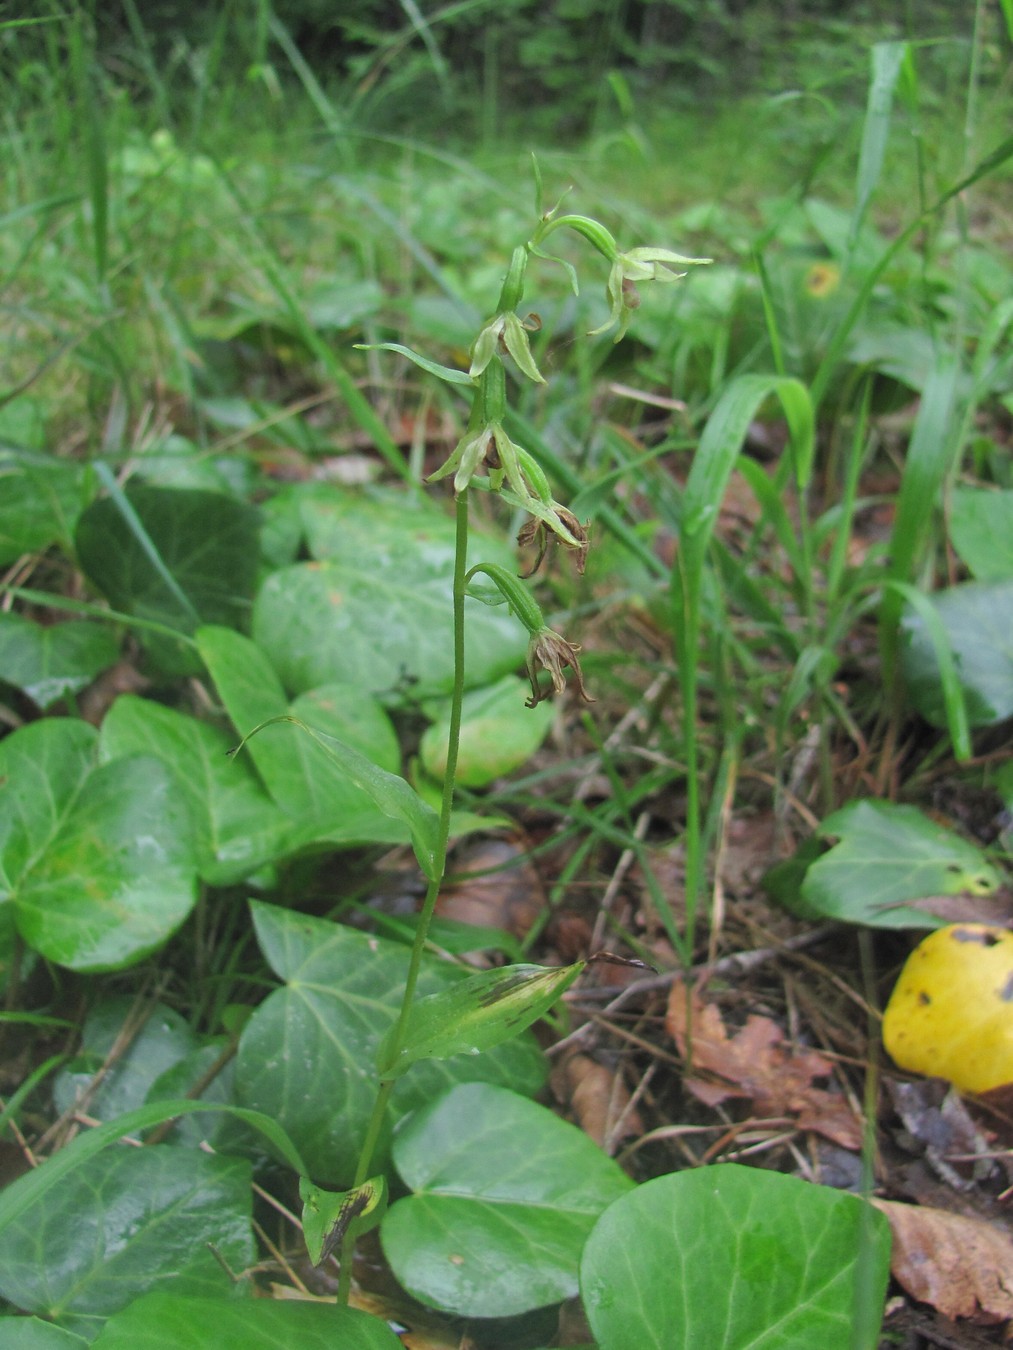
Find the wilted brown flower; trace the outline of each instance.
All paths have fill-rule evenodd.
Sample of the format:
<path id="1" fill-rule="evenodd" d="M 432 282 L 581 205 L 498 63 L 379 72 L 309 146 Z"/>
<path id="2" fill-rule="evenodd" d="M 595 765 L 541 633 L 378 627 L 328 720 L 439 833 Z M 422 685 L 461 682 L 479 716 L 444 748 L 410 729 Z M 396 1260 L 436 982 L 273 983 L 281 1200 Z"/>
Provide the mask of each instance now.
<path id="1" fill-rule="evenodd" d="M 557 503 L 553 503 L 553 510 L 576 543 L 571 543 L 557 532 L 546 522 L 537 518 L 532 518 L 522 527 L 517 536 L 517 545 L 524 547 L 538 542 L 538 553 L 534 564 L 525 577 L 533 576 L 542 564 L 551 537 L 577 553 L 576 565 L 579 575 L 584 574 L 589 546 L 588 523 L 580 523 L 572 512 Z"/>
<path id="2" fill-rule="evenodd" d="M 560 635 L 546 627 L 532 634 L 527 648 L 526 667 L 532 687 L 532 696 L 525 704 L 532 709 L 549 696 L 549 689 L 543 690 L 538 683 L 537 672 L 540 667 L 547 670 L 551 677 L 553 693 L 559 694 L 565 690 L 566 682 L 563 671 L 567 666 L 571 669 L 577 684 L 579 696 L 586 702 L 595 701 L 586 691 L 577 654 L 580 650 L 579 645 L 572 644 Z"/>

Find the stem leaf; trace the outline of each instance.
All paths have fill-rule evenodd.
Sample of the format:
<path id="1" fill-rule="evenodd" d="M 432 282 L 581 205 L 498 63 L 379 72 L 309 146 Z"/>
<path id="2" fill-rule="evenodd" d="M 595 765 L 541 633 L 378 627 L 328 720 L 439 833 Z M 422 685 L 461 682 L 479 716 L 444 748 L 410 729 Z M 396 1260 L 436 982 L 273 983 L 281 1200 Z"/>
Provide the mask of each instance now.
<path id="1" fill-rule="evenodd" d="M 544 1015 L 585 968 L 585 960 L 566 967 L 543 967 L 531 965 L 514 965 L 482 972 L 448 989 L 419 1000 L 412 1009 L 399 1047 L 394 1028 L 381 1044 L 377 1055 L 378 1071 L 384 1079 L 398 1078 L 419 1059 L 446 1059 L 456 1055 L 481 1053 L 514 1037 Z"/>
<path id="2" fill-rule="evenodd" d="M 368 1231 L 379 1223 L 387 1208 L 387 1185 L 385 1176 L 379 1175 L 348 1191 L 332 1192 L 317 1187 L 305 1177 L 300 1178 L 299 1192 L 303 1203 L 302 1219 L 304 1239 L 312 1263 L 317 1267 L 337 1248 L 353 1225 L 357 1235 Z"/>
<path id="3" fill-rule="evenodd" d="M 438 852 L 439 817 L 432 807 L 421 798 L 405 779 L 378 766 L 352 746 L 309 725 L 290 715 L 284 714 L 267 719 L 247 734 L 236 751 L 266 726 L 281 722 L 290 722 L 311 736 L 340 767 L 350 780 L 370 797 L 379 810 L 392 819 L 400 820 L 408 827 L 416 857 L 428 880 L 436 880 L 442 868 L 437 863 Z"/>
<path id="4" fill-rule="evenodd" d="M 405 357 L 430 374 L 448 383 L 470 387 L 474 387 L 474 380 L 468 372 L 440 364 L 424 356 L 401 344 L 388 342 L 376 344 L 355 344 L 357 350 L 379 350 L 392 351 Z"/>

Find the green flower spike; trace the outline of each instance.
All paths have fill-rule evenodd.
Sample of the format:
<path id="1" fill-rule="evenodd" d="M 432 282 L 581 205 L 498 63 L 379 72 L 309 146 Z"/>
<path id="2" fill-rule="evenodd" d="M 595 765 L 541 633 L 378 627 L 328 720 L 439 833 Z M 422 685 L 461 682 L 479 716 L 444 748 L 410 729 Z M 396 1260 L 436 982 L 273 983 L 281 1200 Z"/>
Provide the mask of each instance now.
<path id="1" fill-rule="evenodd" d="M 647 247 L 617 253 L 613 260 L 605 292 L 611 309 L 607 321 L 588 335 L 596 336 L 616 324 L 620 325 L 613 341 L 617 343 L 625 336 L 633 312 L 641 303 L 635 283 L 650 280 L 673 282 L 685 277 L 686 273 L 673 271 L 665 264 L 688 265 L 701 265 L 709 263 L 711 259 L 686 257 L 666 249 Z"/>
<path id="2" fill-rule="evenodd" d="M 514 310 L 498 315 L 482 329 L 472 348 L 472 360 L 469 373 L 473 378 L 482 374 L 498 351 L 501 340 L 521 372 L 536 384 L 546 382 L 538 369 L 531 352 L 528 335 L 528 331 L 538 331 L 542 323 L 535 314 L 522 321 Z"/>

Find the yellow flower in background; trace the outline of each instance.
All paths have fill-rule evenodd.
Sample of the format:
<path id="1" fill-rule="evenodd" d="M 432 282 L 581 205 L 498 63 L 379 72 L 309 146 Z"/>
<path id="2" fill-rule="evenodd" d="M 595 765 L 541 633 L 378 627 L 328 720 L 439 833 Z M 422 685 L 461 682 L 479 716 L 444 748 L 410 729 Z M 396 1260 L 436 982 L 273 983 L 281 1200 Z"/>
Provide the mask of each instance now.
<path id="1" fill-rule="evenodd" d="M 828 297 L 838 288 L 840 281 L 840 270 L 837 264 L 822 262 L 813 264 L 807 271 L 804 284 L 807 293 L 817 299 L 822 299 Z"/>

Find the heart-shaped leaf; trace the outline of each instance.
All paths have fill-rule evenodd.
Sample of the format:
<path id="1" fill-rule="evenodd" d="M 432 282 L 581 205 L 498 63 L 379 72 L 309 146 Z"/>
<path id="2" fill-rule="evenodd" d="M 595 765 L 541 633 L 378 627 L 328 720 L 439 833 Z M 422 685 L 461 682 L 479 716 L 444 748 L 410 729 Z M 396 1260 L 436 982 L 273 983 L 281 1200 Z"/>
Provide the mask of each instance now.
<path id="1" fill-rule="evenodd" d="M 154 1081 L 196 1048 L 196 1037 L 186 1020 L 170 1008 L 156 1002 L 144 1010 L 139 1020 L 135 997 L 124 995 L 103 999 L 92 1008 L 85 1022 L 77 1055 L 58 1073 L 54 1085 L 54 1104 L 59 1112 L 70 1110 L 101 1069 L 103 1074 L 86 1101 L 88 1114 L 95 1119 L 109 1121 L 143 1104 Z M 106 1061 L 115 1044 L 118 1052 L 107 1065 Z"/>
<path id="2" fill-rule="evenodd" d="M 402 1343 L 383 1321 L 359 1310 L 319 1303 L 254 1299 L 229 1300 L 192 1297 L 158 1292 L 145 1295 L 111 1319 L 94 1344 L 94 1350 L 212 1350 L 400 1350 Z"/>
<path id="3" fill-rule="evenodd" d="M 318 741 L 329 736 L 347 742 L 376 772 L 375 777 L 394 777 L 400 756 L 396 735 L 386 714 L 368 694 L 347 686 L 330 686 L 309 692 L 290 706 L 275 672 L 257 644 L 225 628 L 207 627 L 197 632 L 198 647 L 240 737 L 275 719 L 250 740 L 243 753 L 250 755 L 271 797 L 298 826 L 292 840 L 305 844 L 322 841 L 338 844 L 405 841 L 408 832 L 402 820 L 391 818 L 328 750 Z M 314 737 L 284 720 L 293 718 L 315 728 Z M 412 791 L 399 779 L 405 792 Z"/>
<path id="4" fill-rule="evenodd" d="M 52 719 L 25 726 L 0 744 L 0 891 L 15 903 L 18 928 L 27 943 L 48 959 L 80 971 L 108 970 L 132 964 L 160 946 L 183 922 L 195 901 L 195 864 L 189 816 L 169 772 L 156 760 L 138 755 L 96 765 L 96 732 L 86 724 L 68 719 Z"/>
<path id="5" fill-rule="evenodd" d="M 254 606 L 254 635 L 289 690 L 301 692 L 337 679 L 368 690 L 392 702 L 401 701 L 406 690 L 415 698 L 450 692 L 453 675 L 452 585 L 455 545 L 455 523 L 425 499 L 417 500 L 402 493 L 343 493 L 332 490 L 300 493 L 300 509 L 314 561 L 279 569 L 265 581 Z M 526 649 L 526 633 L 506 612 L 469 601 L 466 625 L 466 668 L 469 685 L 484 685 L 521 663 Z M 509 552 L 500 542 L 483 539 L 472 542 L 472 551 L 508 567 L 516 566 Z"/>
<path id="6" fill-rule="evenodd" d="M 599 1214 L 634 1184 L 586 1135 L 545 1108 L 502 1088 L 474 1082 L 456 1087 L 410 1116 L 397 1131 L 392 1154 L 399 1173 L 415 1194 L 392 1205 L 380 1226 L 384 1251 L 400 1283 L 422 1301 L 462 1315 L 481 1317 L 509 1316 L 574 1296 L 581 1249 Z"/>
<path id="7" fill-rule="evenodd" d="M 18 1308 L 48 1316 L 92 1339 L 106 1318 L 144 1292 L 167 1283 L 178 1293 L 226 1295 L 232 1285 L 226 1272 L 208 1248 L 210 1242 L 231 1269 L 242 1271 L 256 1256 L 250 1223 L 250 1164 L 244 1160 L 157 1146 L 138 1149 L 108 1149 L 91 1160 L 88 1169 L 71 1174 L 46 1200 L 0 1230 L 0 1293 Z"/>
<path id="8" fill-rule="evenodd" d="M 968 722 L 972 726 L 990 726 L 1013 716 L 1013 576 L 1000 581 L 966 583 L 941 592 L 932 597 L 955 660 L 958 677 L 965 696 Z M 902 670 L 915 706 L 926 719 L 939 727 L 947 725 L 938 661 L 922 617 L 909 608 L 903 619 Z"/>
<path id="9" fill-rule="evenodd" d="M 523 765 L 540 746 L 552 725 L 557 711 L 549 701 L 530 708 L 525 704 L 530 692 L 528 684 L 509 674 L 491 686 L 469 692 L 464 696 L 456 782 L 469 787 L 481 787 Z M 449 705 L 441 705 L 436 711 L 436 719 L 424 734 L 420 746 L 420 759 L 426 772 L 442 782 L 446 766 L 449 731 Z"/>
<path id="10" fill-rule="evenodd" d="M 187 804 L 194 826 L 197 863 L 201 877 L 211 885 L 226 885 L 242 880 L 264 864 L 284 856 L 298 846 L 303 833 L 268 795 L 246 756 L 230 759 L 227 753 L 236 740 L 217 728 L 151 701 L 124 694 L 116 699 L 101 725 L 100 754 L 108 760 L 135 753 L 151 754 L 171 771 L 177 791 Z"/>
<path id="11" fill-rule="evenodd" d="M 375 1058 L 381 1039 L 398 1015 L 408 956 L 402 944 L 256 902 L 251 907 L 261 949 L 274 971 L 288 983 L 260 1004 L 242 1033 L 237 1060 L 236 1091 L 238 1100 L 275 1118 L 290 1133 L 316 1182 L 338 1188 L 351 1184 L 361 1140 L 376 1096 Z M 397 1084 L 378 1158 L 379 1169 L 394 1120 L 456 1082 L 478 1080 L 508 1083 L 519 1091 L 536 1092 L 544 1080 L 544 1060 L 531 1036 L 521 1036 L 484 1055 L 418 1063 Z M 420 997 L 452 986 L 464 978 L 458 967 L 429 957 L 423 963 L 418 989 Z"/>
<path id="12" fill-rule="evenodd" d="M 949 524 L 952 543 L 959 556 L 978 581 L 1004 580 L 1013 577 L 1013 490 L 996 491 L 990 489 L 961 486 L 954 489 L 952 496 Z"/>
<path id="13" fill-rule="evenodd" d="M 801 885 L 801 898 L 810 913 L 883 928 L 938 928 L 942 920 L 917 908 L 917 899 L 966 892 L 983 896 L 997 889 L 1001 877 L 978 849 L 912 807 L 879 801 L 857 801 L 828 816 L 820 828 L 819 835 L 836 841 L 831 849 L 808 867 Z"/>
<path id="14" fill-rule="evenodd" d="M 252 508 L 221 493 L 133 484 L 125 491 L 96 501 L 81 515 L 74 538 L 81 567 L 117 610 L 165 624 L 183 634 L 192 634 L 201 622 L 240 626 L 246 621 L 255 583 L 259 557 L 257 512 Z M 198 668 L 191 653 L 169 639 L 146 637 L 147 650 L 168 673 L 194 673 Z"/>
<path id="15" fill-rule="evenodd" d="M 878 1341 L 889 1263 L 889 1227 L 881 1214 L 859 1198 L 784 1175 L 729 1164 L 701 1168 L 656 1178 L 617 1200 L 597 1221 L 580 1260 L 580 1283 L 585 1309 L 600 1350 L 671 1350 L 675 1347 L 720 1347 L 724 1350 L 775 1350 L 819 1346 L 873 1350 Z"/>
<path id="16" fill-rule="evenodd" d="M 0 618 L 0 680 L 21 689 L 38 707 L 44 709 L 86 687 L 98 674 L 117 660 L 118 645 L 109 630 L 94 623 L 82 622 L 66 622 L 43 626 L 14 613 L 1 613 Z"/>

